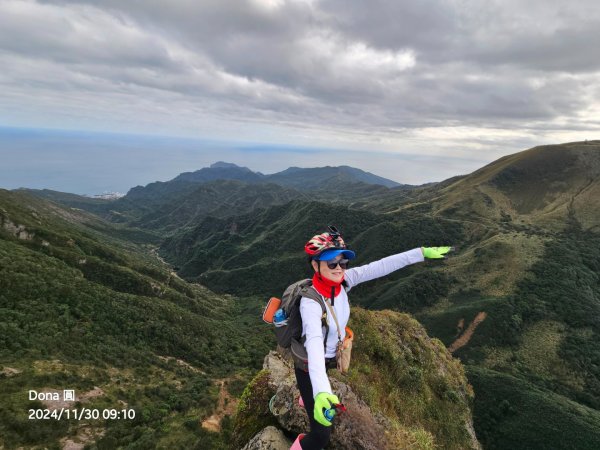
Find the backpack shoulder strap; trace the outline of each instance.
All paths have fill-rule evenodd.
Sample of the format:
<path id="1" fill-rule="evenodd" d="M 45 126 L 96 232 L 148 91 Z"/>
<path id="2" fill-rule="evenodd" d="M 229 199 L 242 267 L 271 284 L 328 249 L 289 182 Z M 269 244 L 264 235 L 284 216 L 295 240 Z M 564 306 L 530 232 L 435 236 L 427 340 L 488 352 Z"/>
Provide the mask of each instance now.
<path id="1" fill-rule="evenodd" d="M 306 286 L 302 289 L 301 294 L 304 297 L 306 297 L 316 301 L 321 304 L 325 311 L 323 296 L 317 292 L 317 290 L 311 285 Z"/>
<path id="2" fill-rule="evenodd" d="M 310 286 L 311 280 L 307 279 L 303 279 L 292 284 L 287 287 L 284 292 L 282 296 L 282 302 L 281 307 L 289 314 L 292 309 L 297 306 L 300 298 L 305 287 Z"/>
<path id="3" fill-rule="evenodd" d="M 304 287 L 301 292 L 301 296 L 311 299 L 315 301 L 321 305 L 322 311 L 321 321 L 322 325 L 325 329 L 324 340 L 324 348 L 326 351 L 326 343 L 329 332 L 329 325 L 327 320 L 327 316 L 328 312 L 325 302 L 322 296 L 318 293 L 314 287 L 311 284 Z"/>
<path id="4" fill-rule="evenodd" d="M 342 286 L 346 293 L 352 288 L 348 285 L 348 282 L 344 279 L 342 282 Z"/>

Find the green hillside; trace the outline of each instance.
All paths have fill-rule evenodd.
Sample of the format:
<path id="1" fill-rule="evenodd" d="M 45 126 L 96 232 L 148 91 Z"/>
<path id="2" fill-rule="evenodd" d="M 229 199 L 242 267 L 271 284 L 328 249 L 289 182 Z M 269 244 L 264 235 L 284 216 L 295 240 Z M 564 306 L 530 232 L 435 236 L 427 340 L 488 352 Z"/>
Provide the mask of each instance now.
<path id="1" fill-rule="evenodd" d="M 600 411 L 583 406 L 563 396 L 547 390 L 541 390 L 536 385 L 510 375 L 470 366 L 467 375 L 479 399 L 475 403 L 474 419 L 476 432 L 481 443 L 486 450 L 513 449 L 528 449 L 532 450 L 563 449 L 594 450 L 600 447 Z"/>
<path id="2" fill-rule="evenodd" d="M 172 201 L 166 201 L 148 213 L 131 222 L 130 225 L 169 233 L 191 228 L 206 217 L 226 217 L 247 213 L 274 205 L 282 204 L 298 198 L 307 198 L 304 194 L 270 183 L 257 183 L 251 184 L 233 180 L 220 180 L 197 185 L 193 191 L 180 196 Z"/>
<path id="3" fill-rule="evenodd" d="M 163 447 L 207 445 L 218 449 L 223 435 L 204 430 L 198 423 L 213 413 L 218 392 L 214 380 L 225 378 L 244 382 L 272 344 L 271 336 L 255 332 L 257 321 L 229 298 L 218 296 L 200 286 L 186 283 L 168 270 L 144 248 L 122 239 L 120 230 L 105 223 L 103 231 L 89 227 L 88 223 L 98 225 L 99 220 L 79 211 L 71 210 L 26 195 L 0 190 L 0 377 L 0 447 L 9 448 L 40 446 L 58 448 L 60 439 L 76 439 L 89 432 L 99 433 L 98 448 L 148 448 L 161 443 Z M 96 386 L 103 393 L 84 404 L 90 408 L 135 409 L 134 420 L 60 421 L 28 420 L 28 409 L 45 407 L 38 401 L 28 401 L 27 390 L 74 389 L 79 393 L 93 392 Z"/>
<path id="4" fill-rule="evenodd" d="M 110 205 L 114 203 L 114 200 L 95 198 L 46 189 L 39 190 L 22 188 L 22 189 L 17 190 L 25 193 L 73 208 L 75 208 L 91 212 L 98 215 L 104 214 L 110 209 Z"/>
<path id="5" fill-rule="evenodd" d="M 536 147 L 526 151 L 504 157 L 473 173 L 437 191 L 430 200 L 435 211 L 444 214 L 457 213 L 462 217 L 478 218 L 483 221 L 509 221 L 523 226 L 542 227 L 548 230 L 559 230 L 564 229 L 568 217 L 573 216 L 585 230 L 597 228 L 600 224 L 600 205 L 594 200 L 600 197 L 600 141 L 587 141 L 583 142 Z"/>
<path id="6" fill-rule="evenodd" d="M 189 280 L 198 280 L 213 290 L 238 295 L 271 295 L 284 289 L 291 280 L 309 275 L 309 267 L 301 252 L 308 235 L 319 233 L 324 223 L 334 223 L 344 231 L 345 238 L 356 249 L 366 248 L 366 252 L 359 252 L 357 264 L 385 256 L 396 249 L 410 249 L 421 245 L 424 241 L 432 245 L 440 245 L 445 242 L 459 240 L 461 236 L 460 226 L 454 222 L 444 220 L 436 221 L 414 214 L 403 214 L 404 222 L 398 217 L 385 218 L 365 211 L 357 211 L 340 204 L 335 205 L 324 203 L 295 201 L 281 206 L 272 207 L 260 212 L 223 219 L 207 218 L 192 229 L 183 231 L 166 240 L 161 247 L 161 252 L 171 263 L 180 268 L 179 274 Z"/>
<path id="7" fill-rule="evenodd" d="M 311 191 L 326 190 L 334 187 L 339 187 L 345 184 L 362 183 L 366 185 L 375 185 L 389 187 L 401 186 L 399 183 L 375 175 L 365 171 L 347 166 L 341 166 L 335 167 L 327 166 L 316 168 L 307 168 L 291 167 L 283 171 L 265 177 L 268 181 L 304 191 Z"/>

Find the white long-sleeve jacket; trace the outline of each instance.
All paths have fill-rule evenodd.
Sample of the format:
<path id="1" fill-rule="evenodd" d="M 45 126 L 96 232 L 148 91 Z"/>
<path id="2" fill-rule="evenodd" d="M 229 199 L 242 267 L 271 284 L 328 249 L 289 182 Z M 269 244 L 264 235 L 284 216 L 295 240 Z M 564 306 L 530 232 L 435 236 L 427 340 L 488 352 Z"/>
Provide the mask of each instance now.
<path id="1" fill-rule="evenodd" d="M 331 314 L 327 315 L 329 330 L 325 349 L 323 344 L 325 329 L 321 324 L 322 309 L 318 302 L 303 296 L 300 303 L 300 310 L 303 326 L 302 336 L 307 336 L 304 345 L 307 351 L 309 372 L 314 396 L 321 392 L 333 393 L 326 373 L 325 358 L 335 357 L 338 338 L 336 324 Z M 347 293 L 353 286 L 387 275 L 408 265 L 424 261 L 421 247 L 409 251 L 393 255 L 365 265 L 349 269 L 345 273 L 346 289 L 341 289 L 340 293 L 334 298 L 334 310 L 339 323 L 342 340 L 345 336 L 345 328 L 349 319 L 350 309 Z"/>

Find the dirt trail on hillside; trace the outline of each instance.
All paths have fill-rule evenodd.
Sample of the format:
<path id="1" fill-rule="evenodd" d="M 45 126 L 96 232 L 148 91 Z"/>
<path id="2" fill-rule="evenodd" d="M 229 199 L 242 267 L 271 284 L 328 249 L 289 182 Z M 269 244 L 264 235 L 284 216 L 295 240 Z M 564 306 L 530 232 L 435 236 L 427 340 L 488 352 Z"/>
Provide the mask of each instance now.
<path id="1" fill-rule="evenodd" d="M 83 425 L 80 425 L 75 436 L 60 439 L 62 450 L 83 450 L 86 446 L 91 444 L 100 438 L 103 437 L 106 431 L 104 428 L 95 428 Z"/>
<path id="2" fill-rule="evenodd" d="M 182 281 L 186 281 L 181 278 L 178 275 L 173 269 L 171 265 L 164 260 L 159 254 L 158 252 L 158 248 L 151 248 L 150 251 L 151 255 L 158 259 L 169 271 L 169 277 L 165 283 L 168 287 L 170 284 L 171 278 L 176 278 Z"/>
<path id="3" fill-rule="evenodd" d="M 467 344 L 471 338 L 474 332 L 478 325 L 486 319 L 487 315 L 485 312 L 479 312 L 474 319 L 469 325 L 464 333 L 453 342 L 448 348 L 451 353 L 457 350 Z M 459 328 L 463 328 L 461 327 L 464 326 L 464 319 L 460 319 L 463 325 L 459 322 Z"/>
<path id="4" fill-rule="evenodd" d="M 218 380 L 216 382 L 220 387 L 218 403 L 215 413 L 211 416 L 202 422 L 202 427 L 210 431 L 216 432 L 220 432 L 221 428 L 220 423 L 224 416 L 231 416 L 235 413 L 238 404 L 238 400 L 232 397 L 227 390 L 225 386 L 226 382 L 230 380 L 227 378 Z"/>
<path id="5" fill-rule="evenodd" d="M 157 357 L 163 361 L 168 362 L 173 360 L 174 361 L 179 365 L 188 369 L 193 372 L 198 373 L 205 375 L 206 375 L 206 372 L 198 368 L 193 366 L 185 361 L 169 356 L 163 356 L 157 355 Z"/>

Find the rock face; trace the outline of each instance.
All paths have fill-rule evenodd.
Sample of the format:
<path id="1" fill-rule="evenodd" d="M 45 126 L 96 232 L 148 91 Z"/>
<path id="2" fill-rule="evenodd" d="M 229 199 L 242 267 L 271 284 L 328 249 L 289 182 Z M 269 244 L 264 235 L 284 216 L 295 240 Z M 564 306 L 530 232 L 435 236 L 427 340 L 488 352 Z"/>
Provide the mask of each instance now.
<path id="1" fill-rule="evenodd" d="M 25 225 L 17 225 L 7 219 L 0 217 L 0 223 L 5 230 L 12 234 L 19 239 L 26 240 L 33 240 L 34 234 L 27 231 Z"/>
<path id="2" fill-rule="evenodd" d="M 285 436 L 282 431 L 272 426 L 268 426 L 251 439 L 246 446 L 244 446 L 242 450 L 289 450 L 291 443 Z"/>
<path id="3" fill-rule="evenodd" d="M 330 442 L 330 448 L 342 449 L 371 450 L 377 450 L 385 448 L 385 429 L 391 425 L 381 414 L 377 418 L 365 403 L 359 399 L 348 385 L 335 379 L 331 379 L 332 389 L 347 408 L 347 412 L 336 418 Z M 299 393 L 296 385 L 294 373 L 291 364 L 275 352 L 271 352 L 265 359 L 264 368 L 270 372 L 275 394 L 271 406 L 271 411 L 282 428 L 291 431 L 295 435 L 309 430 L 309 423 L 308 416 L 304 408 L 298 405 Z"/>
<path id="4" fill-rule="evenodd" d="M 352 368 L 346 377 L 333 370 L 328 373 L 333 390 L 348 410 L 335 418 L 329 448 L 338 450 L 429 449 L 434 447 L 448 449 L 481 449 L 473 430 L 470 407 L 473 393 L 467 382 L 461 365 L 438 340 L 429 338 L 421 325 L 407 315 L 388 311 L 372 312 L 353 307 L 353 327 L 355 334 Z M 248 386 L 242 396 L 235 421 L 233 449 L 288 449 L 298 434 L 310 431 L 307 413 L 298 403 L 299 395 L 291 362 L 273 350 L 265 357 L 263 369 Z"/>

